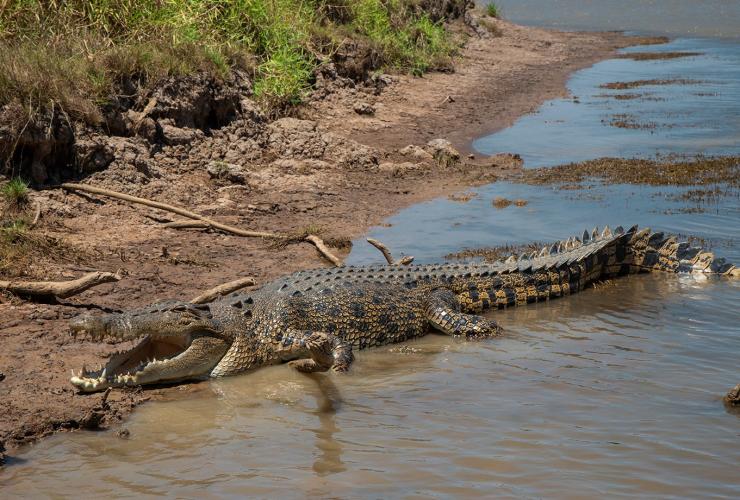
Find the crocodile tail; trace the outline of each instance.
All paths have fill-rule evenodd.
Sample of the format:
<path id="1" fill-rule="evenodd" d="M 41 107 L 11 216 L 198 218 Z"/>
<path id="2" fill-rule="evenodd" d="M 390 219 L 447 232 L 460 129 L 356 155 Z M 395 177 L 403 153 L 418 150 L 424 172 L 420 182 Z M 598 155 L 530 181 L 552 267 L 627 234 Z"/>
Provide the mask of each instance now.
<path id="1" fill-rule="evenodd" d="M 604 276 L 607 277 L 645 272 L 661 271 L 679 273 L 698 273 L 720 275 L 731 277 L 740 277 L 740 269 L 720 257 L 716 257 L 712 252 L 691 245 L 687 242 L 679 242 L 677 237 L 673 235 L 667 235 L 662 232 L 653 232 L 648 228 L 640 230 L 635 226 L 619 236 L 610 244 L 605 247 L 600 259 L 604 265 Z"/>

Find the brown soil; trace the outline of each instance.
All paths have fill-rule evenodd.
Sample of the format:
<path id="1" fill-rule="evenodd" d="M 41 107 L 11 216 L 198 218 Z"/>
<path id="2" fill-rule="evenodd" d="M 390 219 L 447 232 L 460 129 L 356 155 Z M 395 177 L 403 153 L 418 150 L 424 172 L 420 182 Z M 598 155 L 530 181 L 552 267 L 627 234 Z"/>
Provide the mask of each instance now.
<path id="1" fill-rule="evenodd" d="M 357 237 L 395 211 L 416 202 L 510 175 L 521 167 L 519 157 L 508 155 L 458 161 L 451 146 L 439 142 L 425 147 L 428 140 L 443 137 L 464 151 L 476 135 L 505 127 L 521 115 L 535 110 L 544 100 L 565 94 L 564 84 L 568 75 L 636 41 L 618 34 L 565 33 L 522 27 L 496 20 L 500 37 L 471 38 L 458 60 L 454 74 L 436 73 L 420 78 L 389 76 L 360 85 L 339 77 L 320 82 L 312 103 L 299 111 L 298 117 L 269 122 L 244 99 L 239 106 L 239 117 L 221 128 L 204 132 L 170 116 L 161 120 L 143 113 L 130 119 L 149 130 L 143 136 L 78 138 L 89 165 L 107 164 L 107 168 L 86 177 L 91 184 L 182 206 L 238 227 L 287 233 L 319 232 L 328 241 Z M 103 285 L 60 303 L 41 304 L 6 296 L 0 300 L 0 399 L 5 405 L 0 421 L 0 443 L 11 449 L 58 430 L 108 426 L 118 421 L 144 400 L 180 397 L 198 389 L 198 384 L 135 391 L 114 390 L 103 403 L 100 394 L 77 395 L 68 381 L 70 369 L 79 370 L 83 363 L 101 363 L 114 346 L 74 340 L 67 332 L 67 320 L 85 311 L 129 309 L 167 298 L 188 299 L 215 285 L 251 274 L 260 283 L 296 270 L 326 265 L 311 244 L 292 244 L 279 249 L 265 241 L 207 231 L 163 229 L 160 222 L 176 219 L 170 214 L 97 196 L 67 193 L 57 189 L 32 193 L 44 208 L 40 224 L 29 235 L 57 239 L 87 258 L 76 261 L 37 257 L 24 275 L 52 280 L 74 278 L 87 271 L 126 269 L 130 275 L 117 283 Z M 374 107 L 374 115 L 358 115 L 353 108 L 359 99 Z M 334 249 L 342 257 L 348 253 L 347 247 Z M 154 147 L 147 141 L 155 137 L 162 141 Z"/>

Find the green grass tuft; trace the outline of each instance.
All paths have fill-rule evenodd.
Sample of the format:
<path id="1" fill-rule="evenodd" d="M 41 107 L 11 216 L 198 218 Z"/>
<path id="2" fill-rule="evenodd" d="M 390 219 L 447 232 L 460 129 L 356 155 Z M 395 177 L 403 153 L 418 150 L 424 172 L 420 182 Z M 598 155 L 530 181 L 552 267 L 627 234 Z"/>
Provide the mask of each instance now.
<path id="1" fill-rule="evenodd" d="M 0 189 L 3 197 L 8 204 L 15 207 L 20 207 L 28 203 L 28 198 L 29 190 L 28 188 L 29 184 L 19 177 L 17 177 L 12 179 L 5 184 Z"/>
<path id="2" fill-rule="evenodd" d="M 486 14 L 491 17 L 498 18 L 499 18 L 500 12 L 499 8 L 496 4 L 495 2 L 490 2 L 486 5 L 485 10 Z"/>

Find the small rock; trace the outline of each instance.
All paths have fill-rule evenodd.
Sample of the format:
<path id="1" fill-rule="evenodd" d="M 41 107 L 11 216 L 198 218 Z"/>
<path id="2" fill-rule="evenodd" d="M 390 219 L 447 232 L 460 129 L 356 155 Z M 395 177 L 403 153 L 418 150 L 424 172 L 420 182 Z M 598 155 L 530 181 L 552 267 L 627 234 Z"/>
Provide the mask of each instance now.
<path id="1" fill-rule="evenodd" d="M 221 161 L 213 161 L 208 164 L 206 169 L 211 178 L 228 181 L 237 184 L 246 184 L 248 175 L 241 166 Z"/>
<path id="2" fill-rule="evenodd" d="M 740 407 L 740 384 L 737 384 L 734 388 L 730 390 L 724 398 L 725 404 L 732 407 Z"/>
<path id="3" fill-rule="evenodd" d="M 137 124 L 135 132 L 139 136 L 144 138 L 148 141 L 152 143 L 156 142 L 158 133 L 157 124 L 152 118 L 146 117 Z"/>
<path id="4" fill-rule="evenodd" d="M 177 145 L 188 144 L 194 140 L 198 135 L 198 130 L 194 129 L 180 128 L 171 125 L 165 124 L 161 126 L 164 142 L 169 145 Z"/>
<path id="5" fill-rule="evenodd" d="M 390 173 L 394 177 L 401 177 L 408 172 L 416 170 L 420 168 L 420 165 L 410 162 L 396 163 L 388 162 L 384 162 L 379 165 L 379 170 L 381 171 Z"/>
<path id="6" fill-rule="evenodd" d="M 369 104 L 364 102 L 358 102 L 354 104 L 353 108 L 356 113 L 362 115 L 374 115 L 375 112 L 375 108 Z"/>
<path id="7" fill-rule="evenodd" d="M 426 146 L 426 151 L 430 153 L 441 167 L 449 167 L 460 161 L 460 154 L 452 145 L 448 140 L 439 138 L 429 141 Z"/>
<path id="8" fill-rule="evenodd" d="M 421 147 L 414 145 L 409 145 L 399 150 L 399 153 L 406 156 L 410 156 L 414 159 L 418 161 L 426 161 L 434 159 L 432 155 Z"/>

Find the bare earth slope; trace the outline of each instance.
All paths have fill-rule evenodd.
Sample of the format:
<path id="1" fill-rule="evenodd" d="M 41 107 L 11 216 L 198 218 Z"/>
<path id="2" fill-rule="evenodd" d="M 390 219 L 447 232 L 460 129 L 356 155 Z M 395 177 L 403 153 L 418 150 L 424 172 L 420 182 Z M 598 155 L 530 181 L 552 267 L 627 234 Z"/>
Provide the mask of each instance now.
<path id="1" fill-rule="evenodd" d="M 378 94 L 376 89 L 344 85 L 300 110 L 301 119 L 289 118 L 254 128 L 246 118 L 207 135 L 195 134 L 153 151 L 134 141 L 114 142 L 116 159 L 108 169 L 88 177 L 89 183 L 180 205 L 243 228 L 289 233 L 319 227 L 325 240 L 355 238 L 403 206 L 494 179 L 505 170 L 519 167 L 510 155 L 442 167 L 420 150 L 402 155 L 397 149 L 412 144 L 423 146 L 429 139 L 447 138 L 463 151 L 477 134 L 504 127 L 550 98 L 563 94 L 568 73 L 591 64 L 636 41 L 615 33 L 595 34 L 563 33 L 499 23 L 501 37 L 471 38 L 460 56 L 454 74 L 432 73 L 423 78 L 397 77 Z M 187 299 L 212 286 L 244 276 L 254 276 L 259 283 L 299 269 L 327 265 L 310 245 L 298 244 L 277 249 L 264 241 L 196 230 L 162 229 L 160 220 L 176 218 L 169 214 L 100 197 L 74 195 L 57 189 L 33 193 L 45 209 L 38 230 L 44 235 L 64 238 L 78 262 L 59 258 L 40 261 L 32 270 L 36 278 L 69 279 L 89 270 L 127 269 L 129 276 L 118 283 L 100 286 L 58 304 L 43 305 L 8 297 L 0 300 L 0 388 L 0 441 L 8 450 L 58 430 L 114 424 L 145 399 L 177 397 L 199 389 L 197 384 L 151 390 L 113 391 L 104 405 L 100 395 L 78 396 L 68 382 L 70 369 L 78 369 L 85 360 L 105 357 L 114 348 L 72 339 L 67 332 L 68 319 L 88 310 L 131 308 L 167 298 Z M 360 115 L 352 109 L 360 100 L 376 108 L 374 116 Z M 334 249 L 342 256 L 349 249 Z"/>

